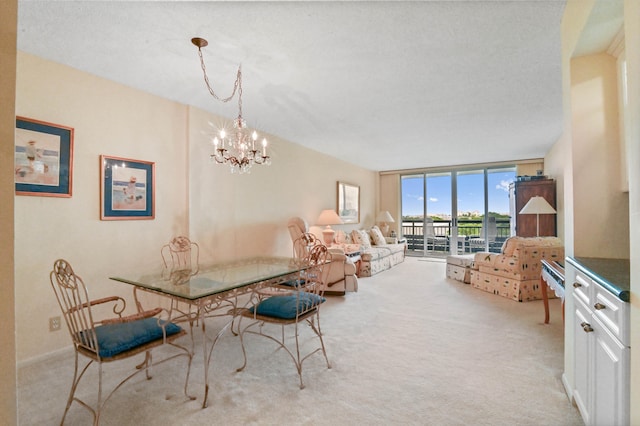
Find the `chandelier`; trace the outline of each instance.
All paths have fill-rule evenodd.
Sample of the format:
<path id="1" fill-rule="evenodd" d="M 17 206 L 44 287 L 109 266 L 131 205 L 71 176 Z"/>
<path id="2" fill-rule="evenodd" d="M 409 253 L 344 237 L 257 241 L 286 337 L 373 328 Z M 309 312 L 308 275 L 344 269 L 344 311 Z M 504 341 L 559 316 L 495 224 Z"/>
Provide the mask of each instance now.
<path id="1" fill-rule="evenodd" d="M 225 164 L 229 165 L 232 173 L 248 173 L 253 164 L 264 165 L 271 165 L 271 160 L 267 152 L 267 141 L 265 137 L 259 143 L 257 131 L 250 132 L 242 115 L 242 76 L 241 67 L 238 68 L 237 75 L 232 94 L 226 98 L 220 98 L 214 91 L 209 82 L 201 49 L 209 44 L 206 39 L 196 37 L 190 40 L 197 47 L 205 82 L 210 94 L 217 100 L 225 103 L 230 101 L 238 92 L 238 116 L 233 121 L 233 129 L 229 136 L 223 128 L 219 133 L 219 139 L 216 135 L 213 140 L 214 152 L 209 158 L 219 164 Z"/>

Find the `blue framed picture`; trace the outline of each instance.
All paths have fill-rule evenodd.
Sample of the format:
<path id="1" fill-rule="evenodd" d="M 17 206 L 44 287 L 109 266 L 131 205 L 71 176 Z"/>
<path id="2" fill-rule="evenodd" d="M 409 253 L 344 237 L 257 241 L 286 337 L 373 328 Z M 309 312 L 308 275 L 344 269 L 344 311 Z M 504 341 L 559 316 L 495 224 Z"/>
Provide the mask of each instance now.
<path id="1" fill-rule="evenodd" d="M 154 219 L 155 211 L 155 163 L 151 162 L 101 155 L 100 159 L 101 167 L 101 220 L 121 220 Z"/>
<path id="2" fill-rule="evenodd" d="M 69 127 L 18 116 L 16 120 L 15 136 L 14 165 L 15 193 L 19 195 L 24 195 L 58 197 L 72 197 L 73 157 L 73 143 L 74 129 Z"/>

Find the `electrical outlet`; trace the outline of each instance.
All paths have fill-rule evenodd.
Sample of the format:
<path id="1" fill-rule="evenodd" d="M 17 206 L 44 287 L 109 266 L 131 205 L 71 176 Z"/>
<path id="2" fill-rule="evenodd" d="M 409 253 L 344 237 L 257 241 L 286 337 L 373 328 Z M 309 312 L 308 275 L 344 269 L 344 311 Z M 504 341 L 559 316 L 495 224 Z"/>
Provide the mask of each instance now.
<path id="1" fill-rule="evenodd" d="M 49 328 L 50 332 L 60 330 L 61 326 L 61 320 L 60 316 L 57 316 L 49 318 Z"/>

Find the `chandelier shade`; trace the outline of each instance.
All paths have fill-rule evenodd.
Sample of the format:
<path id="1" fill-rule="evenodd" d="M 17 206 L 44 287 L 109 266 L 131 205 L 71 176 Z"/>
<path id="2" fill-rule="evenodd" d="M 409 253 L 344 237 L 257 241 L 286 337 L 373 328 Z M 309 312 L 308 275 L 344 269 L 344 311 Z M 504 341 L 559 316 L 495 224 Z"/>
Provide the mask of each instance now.
<path id="1" fill-rule="evenodd" d="M 208 46 L 208 41 L 202 38 L 196 37 L 190 40 L 198 49 L 198 53 L 206 87 L 214 99 L 226 103 L 233 99 L 237 92 L 238 98 L 238 116 L 233 121 L 233 129 L 229 135 L 225 129 L 221 129 L 218 136 L 214 136 L 212 143 L 214 147 L 214 153 L 210 155 L 211 160 L 218 164 L 225 164 L 229 166 L 232 173 L 249 173 L 253 164 L 262 165 L 271 165 L 271 159 L 267 152 L 268 143 L 265 137 L 258 143 L 259 137 L 257 131 L 250 132 L 242 115 L 242 71 L 240 66 L 237 72 L 237 77 L 231 95 L 225 98 L 219 97 L 212 88 L 208 78 L 201 48 Z"/>

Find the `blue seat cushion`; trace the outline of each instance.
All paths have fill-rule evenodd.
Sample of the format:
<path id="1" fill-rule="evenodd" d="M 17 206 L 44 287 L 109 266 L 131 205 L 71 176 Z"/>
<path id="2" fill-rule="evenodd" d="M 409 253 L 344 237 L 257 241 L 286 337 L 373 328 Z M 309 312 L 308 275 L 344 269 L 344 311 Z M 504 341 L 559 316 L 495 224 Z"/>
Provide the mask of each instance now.
<path id="1" fill-rule="evenodd" d="M 159 323 L 158 318 L 153 317 L 122 323 L 115 323 L 102 325 L 95 328 L 97 338 L 99 347 L 99 355 L 104 358 L 112 357 L 126 351 L 156 340 L 163 338 L 163 330 Z M 183 329 L 179 326 L 170 322 L 163 322 L 167 336 L 178 333 Z M 84 332 L 80 332 L 82 341 Z"/>
<path id="2" fill-rule="evenodd" d="M 262 301 L 257 305 L 249 309 L 259 315 L 285 319 L 295 319 L 298 312 L 304 312 L 325 302 L 325 298 L 312 293 L 304 292 L 298 294 L 279 296 L 272 296 Z"/>
<path id="3" fill-rule="evenodd" d="M 298 279 L 293 279 L 286 281 L 282 282 L 281 285 L 283 285 L 293 287 L 297 287 L 306 283 L 306 280 L 303 278 L 296 278 Z"/>

